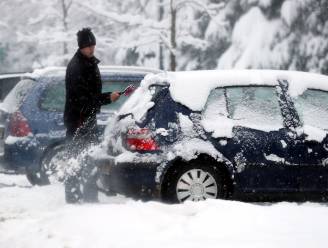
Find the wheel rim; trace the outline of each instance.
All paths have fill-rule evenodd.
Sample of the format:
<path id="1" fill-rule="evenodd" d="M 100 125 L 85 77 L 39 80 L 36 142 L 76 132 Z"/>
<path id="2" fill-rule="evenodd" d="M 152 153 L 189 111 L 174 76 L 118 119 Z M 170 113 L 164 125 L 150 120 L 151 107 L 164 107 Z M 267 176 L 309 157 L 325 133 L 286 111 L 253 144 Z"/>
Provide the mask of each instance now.
<path id="1" fill-rule="evenodd" d="M 177 198 L 179 202 L 183 202 L 187 200 L 196 201 L 205 200 L 210 198 L 212 199 L 216 199 L 218 194 L 218 189 L 216 181 L 213 176 L 209 173 L 200 169 L 191 169 L 183 174 L 179 179 L 177 183 L 176 190 Z"/>

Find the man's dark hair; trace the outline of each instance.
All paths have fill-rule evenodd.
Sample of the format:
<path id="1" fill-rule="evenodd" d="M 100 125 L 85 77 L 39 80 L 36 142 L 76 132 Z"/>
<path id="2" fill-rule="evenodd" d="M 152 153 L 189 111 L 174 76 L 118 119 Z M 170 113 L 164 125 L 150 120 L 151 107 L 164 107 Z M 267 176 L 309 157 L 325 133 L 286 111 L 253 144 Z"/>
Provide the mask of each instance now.
<path id="1" fill-rule="evenodd" d="M 91 46 L 96 45 L 96 39 L 90 28 L 83 28 L 83 29 L 78 31 L 77 34 L 77 39 L 78 45 L 80 49 Z"/>

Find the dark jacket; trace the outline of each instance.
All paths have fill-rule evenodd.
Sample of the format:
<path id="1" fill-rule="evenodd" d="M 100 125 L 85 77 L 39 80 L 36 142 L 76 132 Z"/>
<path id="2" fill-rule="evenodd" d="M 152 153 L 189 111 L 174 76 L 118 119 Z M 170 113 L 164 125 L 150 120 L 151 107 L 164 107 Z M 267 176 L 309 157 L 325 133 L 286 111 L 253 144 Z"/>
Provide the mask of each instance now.
<path id="1" fill-rule="evenodd" d="M 64 114 L 64 122 L 68 132 L 73 133 L 88 120 L 92 119 L 96 120 L 96 115 L 100 110 L 101 105 L 108 104 L 111 102 L 110 97 L 111 92 L 106 93 L 102 93 L 102 84 L 100 72 L 98 66 L 99 61 L 96 57 L 90 58 L 86 57 L 78 50 L 68 64 L 66 72 L 66 100 Z"/>

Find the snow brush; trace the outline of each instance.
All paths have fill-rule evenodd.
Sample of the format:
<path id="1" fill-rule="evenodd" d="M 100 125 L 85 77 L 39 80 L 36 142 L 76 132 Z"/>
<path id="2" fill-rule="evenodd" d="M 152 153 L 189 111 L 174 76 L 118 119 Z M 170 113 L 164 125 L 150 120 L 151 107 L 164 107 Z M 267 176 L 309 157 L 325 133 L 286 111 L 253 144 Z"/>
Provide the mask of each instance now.
<path id="1" fill-rule="evenodd" d="M 124 95 L 127 96 L 131 95 L 135 90 L 137 88 L 133 85 L 130 85 L 126 87 L 123 91 L 119 92 L 120 95 Z"/>

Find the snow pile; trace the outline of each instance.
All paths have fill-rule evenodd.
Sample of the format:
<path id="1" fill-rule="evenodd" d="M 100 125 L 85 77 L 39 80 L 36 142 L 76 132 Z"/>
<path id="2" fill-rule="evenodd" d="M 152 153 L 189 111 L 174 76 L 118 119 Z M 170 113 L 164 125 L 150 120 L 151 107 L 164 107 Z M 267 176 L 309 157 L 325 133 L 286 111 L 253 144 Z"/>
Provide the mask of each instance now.
<path id="1" fill-rule="evenodd" d="M 42 68 L 40 69 L 36 69 L 31 73 L 26 73 L 26 76 L 30 77 L 35 78 L 43 76 L 64 76 L 62 75 L 66 72 L 66 68 L 64 67 L 58 67 L 52 66 L 54 67 L 49 66 L 49 67 Z"/>
<path id="2" fill-rule="evenodd" d="M 314 141 L 322 142 L 327 135 L 327 131 L 324 130 L 316 127 L 315 126 L 305 125 L 303 127 L 303 132 L 308 135 L 307 136 L 306 139 L 309 140 L 316 140 Z"/>
<path id="3" fill-rule="evenodd" d="M 297 204 L 284 202 L 275 204 L 250 204 L 233 201 L 211 200 L 196 203 L 192 202 L 176 205 L 168 205 L 156 202 L 145 202 L 136 201 L 119 196 L 113 197 L 106 197 L 101 195 L 101 204 L 65 205 L 63 186 L 59 184 L 50 186 L 26 188 L 23 183 L 24 176 L 12 176 L 0 174 L 0 247 L 33 248 L 42 246 L 51 248 L 60 247 L 82 248 L 99 247 L 133 247 L 137 244 L 143 248 L 154 247 L 202 247 L 206 248 L 222 246 L 234 248 L 241 247 L 279 247 L 284 248 L 297 246 L 298 248 L 313 247 L 322 248 L 326 247 L 326 224 L 328 220 L 328 209 L 326 204 L 310 203 Z M 7 181 L 17 186 L 7 185 Z"/>
<path id="4" fill-rule="evenodd" d="M 204 141 L 200 139 L 192 138 L 194 139 L 186 139 L 181 142 L 177 143 L 173 148 L 168 154 L 167 156 L 168 160 L 172 160 L 174 158 L 178 157 L 184 159 L 185 161 L 189 161 L 197 158 L 197 155 L 202 154 L 207 154 L 216 159 L 220 161 L 224 160 L 223 159 L 223 155 L 215 149 L 215 147 L 209 142 Z"/>

